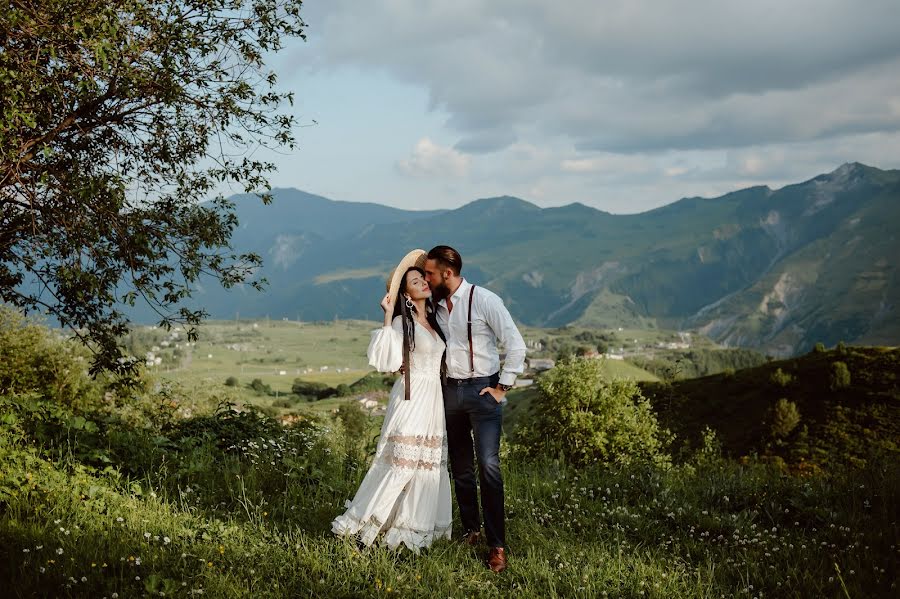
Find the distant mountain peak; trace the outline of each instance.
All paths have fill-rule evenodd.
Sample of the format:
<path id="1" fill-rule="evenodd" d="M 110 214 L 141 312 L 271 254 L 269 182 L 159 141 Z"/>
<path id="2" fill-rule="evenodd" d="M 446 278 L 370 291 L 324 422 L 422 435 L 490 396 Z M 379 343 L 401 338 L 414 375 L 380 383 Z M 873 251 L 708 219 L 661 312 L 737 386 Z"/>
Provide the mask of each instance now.
<path id="1" fill-rule="evenodd" d="M 477 213 L 487 216 L 495 216 L 503 214 L 530 213 L 541 212 L 541 207 L 516 197 L 510 196 L 496 196 L 498 197 L 481 198 L 466 204 L 457 210 L 458 213 Z"/>

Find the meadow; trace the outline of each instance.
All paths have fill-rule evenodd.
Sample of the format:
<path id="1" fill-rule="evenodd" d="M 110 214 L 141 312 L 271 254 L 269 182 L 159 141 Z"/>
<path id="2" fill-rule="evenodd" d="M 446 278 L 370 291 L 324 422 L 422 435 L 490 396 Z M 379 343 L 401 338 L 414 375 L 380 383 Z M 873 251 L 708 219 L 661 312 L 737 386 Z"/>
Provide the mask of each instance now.
<path id="1" fill-rule="evenodd" d="M 762 460 L 725 458 L 716 435 L 705 433 L 691 452 L 674 455 L 666 464 L 600 462 L 577 466 L 560 454 L 528 458 L 512 433 L 503 440 L 511 567 L 499 577 L 483 567 L 484 549 L 443 541 L 418 555 L 377 546 L 360 550 L 352 540 L 334 538 L 330 533 L 330 520 L 340 513 L 364 474 L 380 423 L 359 410 L 301 410 L 301 418 L 284 427 L 274 417 L 237 401 L 248 389 L 224 386 L 224 376 L 238 372 L 238 358 L 219 357 L 221 370 L 186 374 L 180 381 L 165 379 L 162 365 L 146 373 L 143 386 L 126 393 L 109 386 L 109 381 L 89 381 L 70 367 L 81 362 L 80 353 L 39 328 L 0 327 L 0 347 L 21 357 L 0 362 L 0 588 L 7 597 L 891 597 L 897 594 L 900 530 L 896 506 L 900 500 L 900 473 L 896 459 L 870 460 L 859 467 L 842 467 L 799 476 Z M 307 358 L 297 349 L 272 349 L 288 368 L 291 350 L 310 365 L 343 343 L 355 346 L 369 323 L 297 343 L 318 349 Z M 357 376 L 349 355 L 342 362 L 351 368 L 343 382 Z M 217 357 L 211 346 L 190 349 Z"/>

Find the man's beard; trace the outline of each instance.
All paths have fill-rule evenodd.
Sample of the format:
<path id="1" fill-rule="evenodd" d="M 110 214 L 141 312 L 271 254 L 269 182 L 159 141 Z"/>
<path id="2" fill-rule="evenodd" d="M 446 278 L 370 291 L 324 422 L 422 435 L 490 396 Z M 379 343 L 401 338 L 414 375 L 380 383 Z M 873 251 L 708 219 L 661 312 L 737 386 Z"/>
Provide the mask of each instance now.
<path id="1" fill-rule="evenodd" d="M 450 291 L 445 281 L 443 281 L 435 286 L 431 286 L 432 294 L 432 300 L 435 304 L 446 298 L 450 295 Z"/>

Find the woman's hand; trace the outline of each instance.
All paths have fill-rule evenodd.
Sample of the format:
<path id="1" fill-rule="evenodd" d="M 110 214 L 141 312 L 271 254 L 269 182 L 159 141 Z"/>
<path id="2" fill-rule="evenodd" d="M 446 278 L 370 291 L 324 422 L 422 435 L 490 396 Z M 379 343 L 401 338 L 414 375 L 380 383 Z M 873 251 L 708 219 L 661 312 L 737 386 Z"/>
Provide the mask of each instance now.
<path id="1" fill-rule="evenodd" d="M 380 304 L 384 312 L 384 326 L 389 326 L 391 325 L 394 309 L 394 298 L 389 295 L 391 294 L 386 294 Z"/>
<path id="2" fill-rule="evenodd" d="M 385 313 L 393 313 L 394 298 L 391 297 L 390 294 L 386 294 L 382 300 L 380 304 Z"/>

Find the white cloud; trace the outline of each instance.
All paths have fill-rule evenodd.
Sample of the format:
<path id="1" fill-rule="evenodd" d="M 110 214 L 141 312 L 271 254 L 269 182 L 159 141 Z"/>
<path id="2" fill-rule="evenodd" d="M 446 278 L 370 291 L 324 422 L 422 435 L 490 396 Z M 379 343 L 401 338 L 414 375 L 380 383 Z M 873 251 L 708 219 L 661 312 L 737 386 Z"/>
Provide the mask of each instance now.
<path id="1" fill-rule="evenodd" d="M 635 212 L 694 195 L 714 196 L 754 183 L 778 186 L 812 177 L 853 159 L 882 168 L 900 167 L 900 1 L 870 0 L 863 6 L 851 0 L 759 0 L 749 3 L 696 0 L 687 3 L 652 0 L 453 0 L 373 0 L 362 3 L 345 0 L 313 0 L 303 4 L 318 68 L 382 74 L 401 85 L 424 91 L 431 126 L 413 127 L 419 115 L 409 115 L 402 130 L 414 132 L 396 149 L 384 150 L 395 187 L 374 197 L 417 206 L 426 191 L 432 206 L 454 207 L 478 197 L 511 193 L 547 206 L 579 201 L 615 212 Z M 395 160 L 421 131 L 434 131 L 432 138 L 420 139 L 405 160 Z M 362 107 L 389 99 L 377 90 L 359 100 Z M 365 177 L 379 176 L 369 161 Z"/>
<path id="2" fill-rule="evenodd" d="M 409 158 L 398 161 L 397 166 L 402 174 L 418 177 L 461 178 L 467 175 L 471 161 L 470 157 L 452 148 L 440 146 L 427 137 L 419 140 L 415 146 Z"/>

